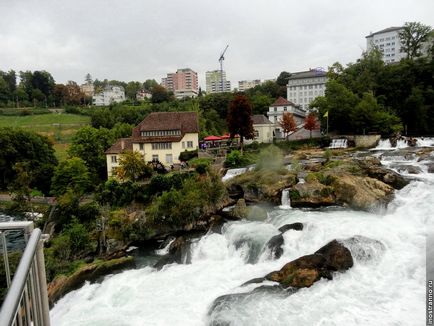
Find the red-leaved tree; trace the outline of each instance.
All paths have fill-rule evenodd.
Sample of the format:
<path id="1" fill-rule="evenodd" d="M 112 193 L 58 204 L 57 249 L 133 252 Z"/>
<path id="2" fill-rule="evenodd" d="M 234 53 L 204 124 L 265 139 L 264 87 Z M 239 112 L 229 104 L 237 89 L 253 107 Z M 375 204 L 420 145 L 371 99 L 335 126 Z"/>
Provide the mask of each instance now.
<path id="1" fill-rule="evenodd" d="M 312 130 L 314 130 L 318 128 L 319 127 L 319 123 L 318 122 L 315 114 L 311 113 L 309 113 L 304 122 L 304 129 L 309 130 L 310 132 L 310 138 L 312 138 Z"/>
<path id="2" fill-rule="evenodd" d="M 286 137 L 289 132 L 296 131 L 297 127 L 297 126 L 296 122 L 292 113 L 288 112 L 284 112 L 282 117 L 283 118 L 279 119 L 279 124 L 283 131 Z"/>
<path id="3" fill-rule="evenodd" d="M 234 99 L 230 103 L 227 118 L 228 129 L 232 140 L 237 133 L 240 137 L 241 153 L 243 153 L 243 148 L 244 138 L 249 139 L 254 139 L 254 133 L 252 115 L 252 108 L 250 103 L 247 97 L 243 95 L 236 95 Z"/>

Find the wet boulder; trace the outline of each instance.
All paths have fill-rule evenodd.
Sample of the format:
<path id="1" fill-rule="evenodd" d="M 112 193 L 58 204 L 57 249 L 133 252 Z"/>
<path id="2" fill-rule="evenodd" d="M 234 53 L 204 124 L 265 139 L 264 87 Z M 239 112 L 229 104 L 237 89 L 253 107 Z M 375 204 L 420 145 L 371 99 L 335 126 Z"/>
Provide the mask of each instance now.
<path id="1" fill-rule="evenodd" d="M 302 223 L 298 222 L 290 224 L 288 224 L 284 225 L 278 229 L 281 233 L 284 233 L 289 230 L 302 231 L 304 226 L 303 225 Z"/>
<path id="2" fill-rule="evenodd" d="M 189 253 L 189 243 L 183 236 L 179 236 L 170 244 L 169 248 L 168 253 L 159 260 L 154 266 L 154 268 L 161 269 L 164 265 L 169 264 L 175 263 L 182 264 L 187 257 Z"/>
<path id="3" fill-rule="evenodd" d="M 283 253 L 283 251 L 282 246 L 284 242 L 283 235 L 281 234 L 279 234 L 274 236 L 267 242 L 266 247 L 266 248 L 270 250 L 272 257 L 272 258 L 277 259 L 281 257 Z"/>
<path id="4" fill-rule="evenodd" d="M 309 287 L 321 278 L 332 279 L 332 273 L 337 271 L 341 272 L 345 271 L 353 266 L 353 259 L 349 250 L 341 243 L 336 240 L 333 240 L 313 254 L 304 256 L 301 257 L 284 265 L 279 271 L 272 272 L 265 276 L 266 279 L 272 281 L 280 283 L 283 287 L 293 287 L 298 288 Z"/>

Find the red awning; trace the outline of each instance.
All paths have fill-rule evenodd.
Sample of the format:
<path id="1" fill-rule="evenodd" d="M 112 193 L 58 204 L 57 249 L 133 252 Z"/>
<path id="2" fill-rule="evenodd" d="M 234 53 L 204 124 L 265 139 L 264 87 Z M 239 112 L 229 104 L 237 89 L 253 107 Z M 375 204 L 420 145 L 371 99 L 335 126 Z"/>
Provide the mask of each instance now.
<path id="1" fill-rule="evenodd" d="M 230 139 L 230 134 L 228 133 L 222 136 L 221 135 L 221 139 Z M 235 138 L 239 138 L 239 135 L 237 134 L 233 137 Z"/>
<path id="2" fill-rule="evenodd" d="M 220 140 L 223 138 L 221 137 L 216 136 L 210 135 L 212 136 L 208 136 L 203 139 L 206 141 L 215 141 Z"/>

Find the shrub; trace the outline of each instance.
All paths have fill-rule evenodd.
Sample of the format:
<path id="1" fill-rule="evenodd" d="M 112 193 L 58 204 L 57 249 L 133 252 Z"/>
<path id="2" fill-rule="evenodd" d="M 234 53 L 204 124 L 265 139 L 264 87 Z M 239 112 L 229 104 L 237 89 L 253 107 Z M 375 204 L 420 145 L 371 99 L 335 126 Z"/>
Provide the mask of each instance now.
<path id="1" fill-rule="evenodd" d="M 179 158 L 180 161 L 184 162 L 189 161 L 193 159 L 198 157 L 198 152 L 197 150 L 189 151 L 185 150 L 185 151 L 180 153 Z"/>
<path id="2" fill-rule="evenodd" d="M 250 158 L 246 153 L 242 155 L 240 151 L 236 150 L 234 150 L 227 154 L 226 159 L 223 165 L 227 168 L 232 168 L 243 167 L 247 165 L 252 164 L 252 162 Z"/>

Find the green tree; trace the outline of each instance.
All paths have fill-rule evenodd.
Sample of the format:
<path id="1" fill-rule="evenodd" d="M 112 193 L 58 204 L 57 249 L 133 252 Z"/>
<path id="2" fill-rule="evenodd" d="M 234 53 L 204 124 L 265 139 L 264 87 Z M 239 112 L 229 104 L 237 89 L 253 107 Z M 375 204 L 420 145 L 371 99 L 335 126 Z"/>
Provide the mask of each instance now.
<path id="1" fill-rule="evenodd" d="M 406 53 L 408 59 L 413 59 L 419 57 L 422 53 L 421 48 L 422 50 L 423 43 L 427 41 L 429 37 L 432 30 L 431 26 L 425 25 L 418 22 L 406 22 L 403 29 L 399 34 L 401 45 L 401 51 Z"/>
<path id="2" fill-rule="evenodd" d="M 107 175 L 106 166 L 106 159 L 105 152 L 113 143 L 115 141 L 109 129 L 101 128 L 97 129 L 86 125 L 86 127 L 80 128 L 74 136 L 73 136 L 71 145 L 68 151 L 70 157 L 79 157 L 84 161 L 89 170 L 93 182 L 98 183 L 102 180 L 106 179 Z"/>
<path id="3" fill-rule="evenodd" d="M 54 169 L 57 164 L 52 143 L 45 137 L 32 132 L 7 128 L 0 128 L 0 189 L 6 190 L 11 183 L 17 178 L 17 172 L 14 168 L 16 163 L 20 162 L 26 166 L 27 171 L 31 171 L 32 177 L 30 184 L 30 188 L 36 188 L 42 191 L 43 193 L 48 194 Z"/>
<path id="4" fill-rule="evenodd" d="M 125 91 L 127 99 L 128 98 L 131 100 L 135 101 L 137 92 L 142 88 L 142 83 L 141 83 L 137 81 L 130 81 L 126 86 Z"/>
<path id="5" fill-rule="evenodd" d="M 139 151 L 126 151 L 120 155 L 119 162 L 119 166 L 116 168 L 115 173 L 118 178 L 124 181 L 129 180 L 134 181 L 138 181 L 144 178 L 152 175 L 152 169 L 147 165 Z"/>
<path id="6" fill-rule="evenodd" d="M 89 190 L 90 190 L 92 185 L 90 175 L 87 167 L 82 159 L 77 157 L 73 157 L 64 161 L 59 164 L 55 170 L 53 178 L 52 177 L 51 193 L 57 197 L 58 197 L 64 194 L 69 190 L 78 196 L 81 196 Z"/>
<path id="7" fill-rule="evenodd" d="M 284 71 L 282 71 L 279 75 L 276 80 L 277 85 L 286 87 L 288 83 L 289 79 L 291 75 L 291 73 Z"/>
<path id="8" fill-rule="evenodd" d="M 151 91 L 152 95 L 151 102 L 154 103 L 159 103 L 171 100 L 171 95 L 163 86 L 159 85 L 155 85 L 152 89 Z"/>
<path id="9" fill-rule="evenodd" d="M 228 129 L 232 138 L 234 138 L 237 133 L 240 137 L 241 153 L 243 153 L 244 138 L 249 139 L 254 139 L 254 133 L 252 115 L 252 110 L 251 105 L 248 99 L 245 95 L 236 95 L 234 99 L 230 104 L 227 119 Z"/>

